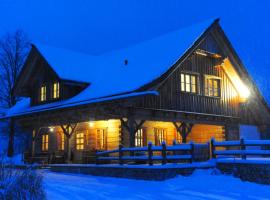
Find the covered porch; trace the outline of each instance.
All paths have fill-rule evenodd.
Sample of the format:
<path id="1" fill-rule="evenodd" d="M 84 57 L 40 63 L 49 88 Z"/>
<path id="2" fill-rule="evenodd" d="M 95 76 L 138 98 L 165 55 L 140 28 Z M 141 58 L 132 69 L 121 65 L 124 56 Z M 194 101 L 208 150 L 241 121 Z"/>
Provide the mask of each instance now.
<path id="1" fill-rule="evenodd" d="M 117 149 L 120 145 L 124 147 L 146 147 L 150 142 L 155 146 L 161 146 L 164 141 L 167 146 L 177 144 L 193 142 L 196 144 L 205 144 L 209 142 L 211 138 L 215 138 L 218 141 L 223 141 L 226 139 L 225 126 L 208 124 L 193 124 L 182 122 L 174 122 L 143 120 L 134 120 L 133 127 L 128 119 L 120 119 L 98 120 L 90 120 L 85 122 L 81 122 L 68 125 L 63 125 L 40 127 L 33 130 L 32 143 L 26 155 L 26 161 L 31 162 L 56 163 L 95 163 L 95 156 L 97 152 Z M 134 134 L 130 132 L 134 130 Z"/>

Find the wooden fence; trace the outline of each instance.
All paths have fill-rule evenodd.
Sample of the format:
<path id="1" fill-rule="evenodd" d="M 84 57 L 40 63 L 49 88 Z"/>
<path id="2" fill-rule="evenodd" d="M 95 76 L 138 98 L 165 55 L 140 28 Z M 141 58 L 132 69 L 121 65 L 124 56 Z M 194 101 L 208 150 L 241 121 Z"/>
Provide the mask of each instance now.
<path id="1" fill-rule="evenodd" d="M 244 140 L 244 139 L 233 141 L 225 141 L 219 142 L 212 139 L 211 142 L 211 152 L 212 158 L 216 158 L 219 156 L 227 157 L 229 156 L 238 157 L 246 160 L 247 156 L 270 156 L 270 140 Z M 256 147 L 254 146 L 261 148 L 259 149 L 248 149 L 248 147 L 253 147 L 251 146 Z M 217 147 L 222 147 L 218 151 Z"/>
<path id="2" fill-rule="evenodd" d="M 143 162 L 147 163 L 152 166 L 154 162 L 159 163 L 165 164 L 168 162 L 193 162 L 193 157 L 194 145 L 192 142 L 185 144 L 176 144 L 172 146 L 167 146 L 164 141 L 161 146 L 153 146 L 151 142 L 147 144 L 149 145 L 145 147 L 124 148 L 121 144 L 118 149 L 113 150 L 109 151 L 97 152 L 96 155 L 96 165 L 105 161 L 117 161 L 121 166 L 126 162 L 135 162 L 133 163 Z M 110 155 L 114 153 L 114 156 Z"/>

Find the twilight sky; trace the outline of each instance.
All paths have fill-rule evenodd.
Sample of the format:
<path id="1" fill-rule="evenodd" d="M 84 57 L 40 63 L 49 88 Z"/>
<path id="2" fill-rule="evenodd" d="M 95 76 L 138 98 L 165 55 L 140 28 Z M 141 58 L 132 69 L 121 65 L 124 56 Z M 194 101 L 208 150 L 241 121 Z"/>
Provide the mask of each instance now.
<path id="1" fill-rule="evenodd" d="M 92 54 L 97 54 L 114 49 L 131 45 L 140 41 L 146 40 L 173 30 L 211 18 L 220 17 L 222 26 L 233 45 L 266 97 L 270 100 L 270 94 L 266 93 L 270 90 L 270 81 L 266 75 L 270 73 L 269 69 L 270 63 L 268 48 L 270 44 L 270 1 L 266 0 L 233 0 L 219 1 L 201 0 L 193 1 L 189 0 L 185 1 L 175 0 L 97 0 L 95 1 L 85 0 L 0 0 L 0 36 L 7 31 L 12 31 L 18 29 L 24 30 L 32 40 L 49 45 L 67 48 Z"/>

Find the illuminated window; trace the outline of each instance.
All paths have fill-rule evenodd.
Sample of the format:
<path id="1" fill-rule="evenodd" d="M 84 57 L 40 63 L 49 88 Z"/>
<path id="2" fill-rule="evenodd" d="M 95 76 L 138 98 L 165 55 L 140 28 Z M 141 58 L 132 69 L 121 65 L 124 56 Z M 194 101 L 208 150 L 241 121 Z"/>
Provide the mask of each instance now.
<path id="1" fill-rule="evenodd" d="M 59 150 L 64 150 L 65 146 L 65 137 L 64 133 L 60 133 L 59 138 Z"/>
<path id="2" fill-rule="evenodd" d="M 143 129 L 139 129 L 135 134 L 135 146 L 138 147 L 142 147 L 143 145 Z"/>
<path id="3" fill-rule="evenodd" d="M 197 93 L 198 89 L 197 88 L 197 76 L 193 74 L 181 73 L 181 90 L 182 92 Z"/>
<path id="4" fill-rule="evenodd" d="M 54 83 L 53 86 L 53 98 L 55 99 L 59 98 L 59 90 L 60 92 L 59 87 L 59 83 L 57 82 L 58 83 Z"/>
<path id="5" fill-rule="evenodd" d="M 48 144 L 49 140 L 49 135 L 47 134 L 43 134 L 42 137 L 42 151 L 48 151 L 48 146 L 49 142 Z"/>
<path id="6" fill-rule="evenodd" d="M 106 150 L 107 148 L 107 140 L 106 133 L 106 129 L 97 129 L 97 149 L 102 150 Z"/>
<path id="7" fill-rule="evenodd" d="M 46 86 L 42 86 L 40 89 L 40 100 L 41 102 L 46 101 Z"/>
<path id="8" fill-rule="evenodd" d="M 84 133 L 79 132 L 79 133 L 76 134 L 76 149 L 79 150 L 83 150 L 84 148 Z"/>
<path id="9" fill-rule="evenodd" d="M 157 146 L 161 145 L 163 141 L 166 141 L 166 133 L 165 129 L 157 128 L 154 129 L 155 137 L 155 145 Z"/>
<path id="10" fill-rule="evenodd" d="M 220 97 L 220 79 L 216 78 L 214 78 L 206 77 L 205 82 L 205 95 L 213 97 Z"/>

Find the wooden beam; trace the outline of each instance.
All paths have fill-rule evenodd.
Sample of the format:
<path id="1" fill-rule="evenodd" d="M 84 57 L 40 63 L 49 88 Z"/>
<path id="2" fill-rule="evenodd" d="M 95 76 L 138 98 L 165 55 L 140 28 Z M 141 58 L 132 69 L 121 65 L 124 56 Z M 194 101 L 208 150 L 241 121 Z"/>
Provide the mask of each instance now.
<path id="1" fill-rule="evenodd" d="M 191 124 L 183 122 L 179 125 L 178 126 L 177 122 L 173 122 L 174 125 L 177 131 L 181 136 L 182 138 L 182 142 L 185 143 L 186 143 L 187 136 L 188 136 L 191 131 L 193 126 L 195 125 L 193 124 Z"/>
<path id="2" fill-rule="evenodd" d="M 70 124 L 65 125 L 67 126 L 61 125 L 61 128 L 67 139 L 67 151 L 66 149 L 67 153 L 67 160 L 66 160 L 68 163 L 71 162 L 71 153 L 70 144 L 70 140 L 73 134 L 74 133 L 77 126 L 77 123 L 73 124 L 69 123 Z"/>

